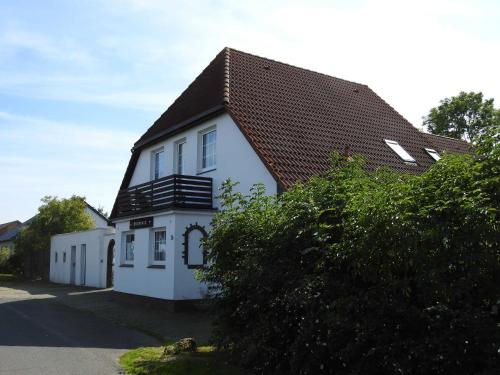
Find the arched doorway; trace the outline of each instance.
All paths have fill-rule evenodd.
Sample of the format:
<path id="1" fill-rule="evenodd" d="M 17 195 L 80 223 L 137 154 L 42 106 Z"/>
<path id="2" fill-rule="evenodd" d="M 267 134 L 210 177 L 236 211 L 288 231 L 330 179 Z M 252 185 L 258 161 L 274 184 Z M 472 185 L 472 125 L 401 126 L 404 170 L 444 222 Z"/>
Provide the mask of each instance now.
<path id="1" fill-rule="evenodd" d="M 107 252 L 106 284 L 106 287 L 109 288 L 113 286 L 113 269 L 114 253 L 115 241 L 116 240 L 112 239 L 109 242 Z"/>

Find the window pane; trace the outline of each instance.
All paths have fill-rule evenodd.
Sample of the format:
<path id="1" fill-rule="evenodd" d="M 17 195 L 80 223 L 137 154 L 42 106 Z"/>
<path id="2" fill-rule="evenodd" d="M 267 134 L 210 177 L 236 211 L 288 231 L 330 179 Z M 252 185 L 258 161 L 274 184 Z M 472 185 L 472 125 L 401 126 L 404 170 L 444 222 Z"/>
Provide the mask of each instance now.
<path id="1" fill-rule="evenodd" d="M 180 143 L 178 144 L 177 155 L 177 173 L 179 174 L 183 174 L 184 170 L 184 162 L 183 153 L 184 143 Z"/>
<path id="2" fill-rule="evenodd" d="M 385 140 L 386 144 L 402 159 L 407 162 L 410 162 L 415 163 L 416 161 L 407 151 L 403 149 L 404 148 L 398 144 L 400 143 L 390 140 Z"/>
<path id="3" fill-rule="evenodd" d="M 216 132 L 215 130 L 208 133 L 203 134 L 202 141 L 202 167 L 203 169 L 215 166 L 216 162 Z"/>
<path id="4" fill-rule="evenodd" d="M 440 160 L 441 158 L 438 152 L 433 149 L 431 149 L 425 148 L 426 152 L 436 161 Z"/>
<path id="5" fill-rule="evenodd" d="M 165 162 L 164 151 L 162 150 L 163 151 L 159 151 L 154 154 L 154 179 L 156 179 L 161 178 L 165 176 Z"/>
<path id="6" fill-rule="evenodd" d="M 157 231 L 155 232 L 154 233 L 154 261 L 164 261 L 165 259 L 166 245 L 166 231 Z"/>
<path id="7" fill-rule="evenodd" d="M 135 238 L 134 234 L 127 234 L 126 237 L 125 256 L 125 260 L 129 261 L 133 261 L 134 259 L 134 240 Z"/>

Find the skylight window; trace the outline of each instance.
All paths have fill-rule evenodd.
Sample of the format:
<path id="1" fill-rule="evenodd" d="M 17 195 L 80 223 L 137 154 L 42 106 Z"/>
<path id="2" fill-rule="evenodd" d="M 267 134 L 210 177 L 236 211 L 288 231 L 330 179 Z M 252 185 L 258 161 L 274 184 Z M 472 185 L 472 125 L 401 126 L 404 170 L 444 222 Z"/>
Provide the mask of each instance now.
<path id="1" fill-rule="evenodd" d="M 425 148 L 425 151 L 436 161 L 440 160 L 441 158 L 439 154 L 436 150 L 428 148 Z"/>
<path id="2" fill-rule="evenodd" d="M 416 160 L 405 150 L 404 149 L 398 142 L 390 140 L 385 140 L 386 144 L 403 160 L 406 162 L 412 163 L 416 163 Z"/>

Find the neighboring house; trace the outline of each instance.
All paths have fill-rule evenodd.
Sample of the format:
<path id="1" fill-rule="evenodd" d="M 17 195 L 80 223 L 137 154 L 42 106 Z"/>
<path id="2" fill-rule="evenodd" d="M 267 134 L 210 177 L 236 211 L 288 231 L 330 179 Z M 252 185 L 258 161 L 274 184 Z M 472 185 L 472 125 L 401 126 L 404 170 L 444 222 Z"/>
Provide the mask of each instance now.
<path id="1" fill-rule="evenodd" d="M 108 220 L 105 216 L 92 206 L 86 202 L 85 201 L 86 206 L 85 208 L 85 212 L 90 215 L 92 219 L 95 224 L 96 228 L 104 228 L 108 227 Z"/>
<path id="2" fill-rule="evenodd" d="M 14 240 L 20 230 L 24 224 L 17 220 L 8 223 L 0 224 L 0 248 L 8 248 L 12 256 L 15 250 Z"/>
<path id="3" fill-rule="evenodd" d="M 60 283 L 82 285 L 97 287 L 104 287 L 108 286 L 108 275 L 111 276 L 111 269 L 113 254 L 111 249 L 109 253 L 106 247 L 109 242 L 107 239 L 114 236 L 114 228 L 108 226 L 107 218 L 86 202 L 86 206 L 85 211 L 91 216 L 96 228 L 86 231 L 58 234 L 51 237 L 51 241 L 50 252 L 47 257 L 47 262 L 49 266 L 49 280 L 53 282 Z"/>
<path id="4" fill-rule="evenodd" d="M 247 194 L 254 183 L 263 183 L 269 195 L 283 192 L 298 181 L 305 181 L 313 175 L 325 172 L 329 166 L 329 156 L 332 151 L 363 155 L 370 170 L 384 165 L 401 172 L 420 173 L 428 169 L 443 150 L 466 152 L 469 146 L 465 142 L 422 134 L 367 86 L 328 76 L 231 49 L 225 48 L 134 145 L 131 157 L 109 220 L 116 226 L 115 291 L 173 300 L 197 299 L 202 297 L 207 289 L 195 279 L 195 270 L 207 263 L 199 242 L 209 231 L 210 221 L 220 205 L 216 197 L 221 183 L 228 178 L 239 182 L 238 190 Z"/>

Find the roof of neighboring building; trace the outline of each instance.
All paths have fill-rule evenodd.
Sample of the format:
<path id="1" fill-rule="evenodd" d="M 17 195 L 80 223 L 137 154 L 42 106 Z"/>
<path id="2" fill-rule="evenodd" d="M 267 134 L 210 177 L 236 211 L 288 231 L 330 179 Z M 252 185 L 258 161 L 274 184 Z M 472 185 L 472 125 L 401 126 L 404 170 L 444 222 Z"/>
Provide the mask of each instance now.
<path id="1" fill-rule="evenodd" d="M 351 153 L 364 155 L 368 168 L 387 166 L 399 172 L 421 173 L 430 167 L 434 161 L 423 149 L 430 147 L 429 138 L 418 130 L 367 86 L 231 49 L 225 48 L 145 133 L 136 143 L 121 188 L 127 188 L 141 149 L 203 120 L 226 111 L 232 118 L 276 180 L 285 189 L 297 181 L 303 181 L 315 174 L 324 172 L 329 166 L 329 155 L 334 150 L 341 152 L 348 147 Z M 384 139 L 396 141 L 416 160 L 416 165 L 405 164 L 398 155 L 385 144 Z"/>
<path id="2" fill-rule="evenodd" d="M 433 147 L 436 151 L 440 152 L 459 153 L 466 153 L 471 152 L 471 145 L 467 142 L 463 140 L 444 136 L 426 133 L 421 133 Z"/>
<path id="3" fill-rule="evenodd" d="M 11 241 L 17 234 L 23 225 L 20 221 L 16 220 L 17 221 L 7 222 L 9 223 L 0 224 L 0 242 Z"/>
<path id="4" fill-rule="evenodd" d="M 97 215 L 107 222 L 108 222 L 108 218 L 102 214 L 102 213 L 92 206 L 85 201 L 86 204 L 88 208 L 92 211 Z"/>

